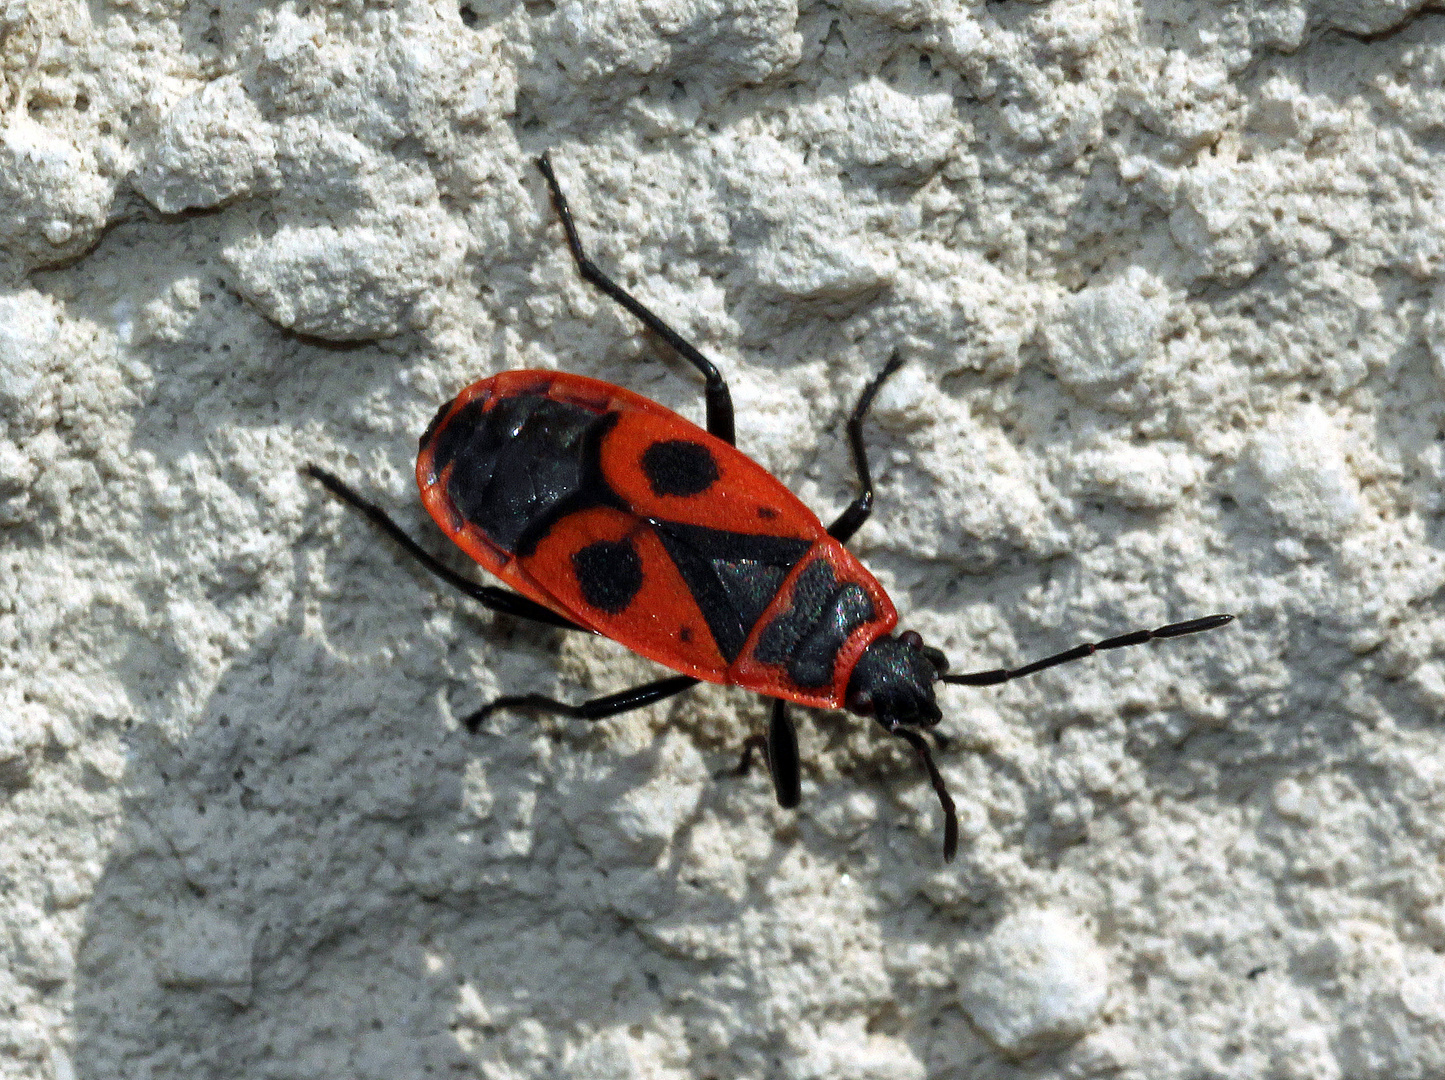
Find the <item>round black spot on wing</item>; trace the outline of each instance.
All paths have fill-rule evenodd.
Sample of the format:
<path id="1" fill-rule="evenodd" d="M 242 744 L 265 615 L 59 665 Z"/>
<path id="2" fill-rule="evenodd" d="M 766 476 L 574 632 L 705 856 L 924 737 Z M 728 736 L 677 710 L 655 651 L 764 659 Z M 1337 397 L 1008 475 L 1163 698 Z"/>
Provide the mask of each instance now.
<path id="1" fill-rule="evenodd" d="M 597 541 L 582 548 L 572 555 L 572 563 L 584 600 L 594 608 L 615 615 L 626 609 L 641 588 L 643 581 L 642 562 L 631 540 L 624 539 L 619 541 Z"/>
<path id="2" fill-rule="evenodd" d="M 681 497 L 701 494 L 717 482 L 720 476 L 716 462 L 710 450 L 702 444 L 684 440 L 668 440 L 653 443 L 643 453 L 640 460 L 641 467 L 655 495 Z"/>

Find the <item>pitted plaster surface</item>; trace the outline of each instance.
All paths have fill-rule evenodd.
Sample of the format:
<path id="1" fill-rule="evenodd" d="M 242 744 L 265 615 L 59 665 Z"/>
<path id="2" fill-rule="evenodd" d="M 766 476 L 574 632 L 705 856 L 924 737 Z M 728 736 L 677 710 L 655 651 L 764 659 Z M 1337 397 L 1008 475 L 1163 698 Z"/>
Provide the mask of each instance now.
<path id="1" fill-rule="evenodd" d="M 1445 1075 L 1445 734 L 1445 11 L 1422 2 L 584 0 L 333 5 L 9 0 L 0 24 L 0 1078 L 188 1077 L 967 1078 L 1418 1080 Z M 879 398 L 869 430 L 879 501 L 855 545 L 916 628 L 963 670 L 1021 662 L 1081 641 L 1223 609 L 1240 621 L 1211 634 L 1112 654 L 995 689 L 945 688 L 942 767 L 959 805 L 963 843 L 945 867 L 937 802 L 906 750 L 857 717 L 803 716 L 804 806 L 778 810 L 763 776 L 721 777 L 766 710 L 744 692 L 713 687 L 595 726 L 506 716 L 473 739 L 456 722 L 492 694 L 536 689 L 577 700 L 658 676 L 615 644 L 533 629 L 468 608 L 296 472 L 315 460 L 374 495 L 437 551 L 410 479 L 416 437 L 439 404 L 469 382 L 505 367 L 554 367 L 620 382 L 700 418 L 697 378 L 574 273 L 532 159 L 549 148 L 592 255 L 711 355 L 732 379 L 741 443 L 828 518 L 853 492 L 842 422 L 865 379 L 896 348 L 909 362 Z"/>

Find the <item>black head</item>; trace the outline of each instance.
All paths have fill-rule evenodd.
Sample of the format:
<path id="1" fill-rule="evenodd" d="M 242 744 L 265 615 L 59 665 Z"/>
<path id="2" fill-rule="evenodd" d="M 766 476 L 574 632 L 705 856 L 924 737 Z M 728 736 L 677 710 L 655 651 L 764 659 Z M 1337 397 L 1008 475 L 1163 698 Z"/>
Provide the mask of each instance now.
<path id="1" fill-rule="evenodd" d="M 934 697 L 934 684 L 947 669 L 947 662 L 939 650 L 925 646 L 917 633 L 911 631 L 876 639 L 861 656 L 850 678 L 845 703 L 849 710 L 873 717 L 891 733 L 905 740 L 914 748 L 927 772 L 944 814 L 944 858 L 951 862 L 957 849 L 958 824 L 955 806 L 942 777 L 933 760 L 927 741 L 917 728 L 931 727 L 940 720 L 941 714 Z"/>
<path id="2" fill-rule="evenodd" d="M 926 727 L 937 723 L 942 717 L 935 698 L 933 685 L 948 666 L 940 651 L 924 646 L 917 632 L 906 632 L 895 637 L 887 636 L 875 640 L 861 656 L 851 675 L 846 694 L 846 707 L 851 711 L 877 719 L 886 728 L 893 732 L 899 725 Z"/>

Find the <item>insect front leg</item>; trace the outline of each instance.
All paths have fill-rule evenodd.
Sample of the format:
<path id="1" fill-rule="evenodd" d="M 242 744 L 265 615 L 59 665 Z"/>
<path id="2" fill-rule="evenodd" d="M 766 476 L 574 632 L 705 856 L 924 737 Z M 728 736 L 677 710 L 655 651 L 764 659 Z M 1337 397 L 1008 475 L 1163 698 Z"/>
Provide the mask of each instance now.
<path id="1" fill-rule="evenodd" d="M 874 495 L 866 448 L 863 440 L 862 425 L 875 397 L 885 380 L 899 368 L 903 362 L 901 355 L 895 352 L 875 378 L 865 387 L 848 422 L 847 431 L 860 487 L 859 495 L 828 528 L 829 535 L 845 544 L 867 520 L 871 514 Z"/>
<path id="2" fill-rule="evenodd" d="M 934 761 L 926 740 L 919 732 L 907 727 L 897 726 L 891 732 L 910 744 L 919 756 L 944 813 L 944 862 L 951 862 L 956 855 L 959 833 L 958 819 L 955 804 Z"/>
<path id="3" fill-rule="evenodd" d="M 801 800 L 800 757 L 795 726 L 785 700 L 773 699 L 768 734 L 751 736 L 745 741 L 742 756 L 734 774 L 740 777 L 749 774 L 754 753 L 761 752 L 768 767 L 779 805 L 786 809 L 795 808 Z"/>

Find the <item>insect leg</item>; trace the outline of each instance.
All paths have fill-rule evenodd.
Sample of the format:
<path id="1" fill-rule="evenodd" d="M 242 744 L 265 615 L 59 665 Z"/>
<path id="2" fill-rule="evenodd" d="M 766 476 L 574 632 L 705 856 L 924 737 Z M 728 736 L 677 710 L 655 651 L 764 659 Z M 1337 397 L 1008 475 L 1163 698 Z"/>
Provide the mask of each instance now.
<path id="1" fill-rule="evenodd" d="M 796 807 L 801 800 L 800 779 L 800 758 L 795 727 L 784 700 L 773 699 L 767 736 L 752 736 L 745 741 L 741 760 L 735 772 L 736 776 L 746 776 L 750 769 L 753 753 L 761 749 L 770 773 L 779 805 L 789 809 Z"/>
<path id="2" fill-rule="evenodd" d="M 762 753 L 766 765 L 767 745 L 767 740 L 765 736 L 756 734 L 745 738 L 739 763 L 730 774 L 740 778 L 750 775 L 753 760 L 755 753 Z M 728 774 L 718 774 L 722 776 Z"/>
<path id="3" fill-rule="evenodd" d="M 952 684 L 979 686 L 995 685 L 1065 663 L 1085 658 L 1100 651 L 1137 645 L 1153 640 L 1177 637 L 1218 628 L 1232 621 L 1235 616 L 1228 614 L 1218 614 L 1167 625 L 1154 630 L 1140 630 L 1094 643 L 1082 644 L 1049 657 L 1012 669 L 1000 668 L 976 672 L 941 676 L 940 681 Z"/>
<path id="4" fill-rule="evenodd" d="M 770 772 L 779 805 L 790 810 L 801 802 L 800 777 L 800 758 L 795 727 L 784 700 L 775 698 L 772 705 L 768 735 L 753 735 L 745 741 L 742 756 L 734 775 L 741 777 L 749 774 L 754 753 L 761 752 Z"/>
<path id="5" fill-rule="evenodd" d="M 477 584 L 447 567 L 424 549 L 400 528 L 381 507 L 361 496 L 332 473 L 314 464 L 309 464 L 302 469 L 303 473 L 325 486 L 332 494 L 369 520 L 436 577 L 492 611 L 534 621 L 559 628 L 579 630 L 585 629 L 533 600 L 498 587 Z"/>
<path id="6" fill-rule="evenodd" d="M 767 721 L 767 735 L 755 734 L 743 745 L 743 760 L 737 763 L 737 776 L 746 776 L 753 765 L 753 750 L 762 750 L 767 769 L 773 779 L 773 791 L 777 796 L 777 804 L 785 810 L 791 810 L 803 800 L 802 777 L 799 773 L 798 732 L 788 711 L 788 703 L 780 698 L 773 698 L 773 710 Z"/>
<path id="7" fill-rule="evenodd" d="M 801 800 L 800 777 L 800 759 L 796 729 L 787 707 L 787 702 L 781 699 L 775 699 L 772 706 L 766 748 L 769 767 L 779 805 L 784 808 L 795 808 Z"/>
<path id="8" fill-rule="evenodd" d="M 605 274 L 585 255 L 567 202 L 553 171 L 548 154 L 544 153 L 536 162 L 549 187 L 553 204 L 563 226 L 569 248 L 581 277 L 605 293 L 658 335 L 703 375 L 706 381 L 705 395 L 708 433 L 732 445 L 735 441 L 734 411 L 728 386 L 714 364 L 660 318 Z"/>
<path id="9" fill-rule="evenodd" d="M 827 529 L 828 534 L 845 544 L 867 520 L 872 512 L 873 495 L 872 482 L 862 430 L 863 421 L 884 381 L 902 365 L 902 356 L 895 352 L 875 378 L 864 389 L 847 424 L 848 436 L 861 490 L 858 496 Z"/>
<path id="10" fill-rule="evenodd" d="M 461 724 L 474 734 L 491 714 L 502 709 L 520 709 L 552 714 L 574 719 L 597 720 L 642 708 L 682 692 L 697 684 L 698 679 L 688 676 L 673 676 L 577 704 L 568 704 L 537 693 L 502 696 L 483 706 L 465 718 Z"/>

